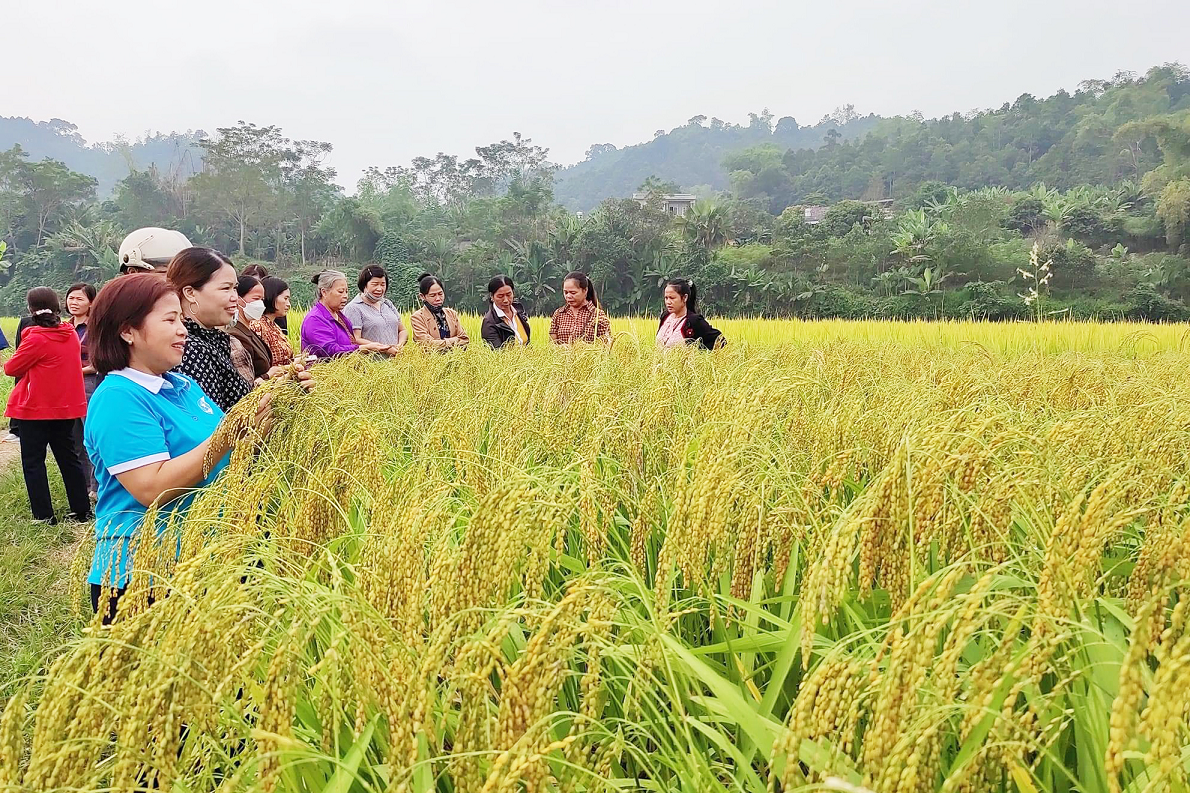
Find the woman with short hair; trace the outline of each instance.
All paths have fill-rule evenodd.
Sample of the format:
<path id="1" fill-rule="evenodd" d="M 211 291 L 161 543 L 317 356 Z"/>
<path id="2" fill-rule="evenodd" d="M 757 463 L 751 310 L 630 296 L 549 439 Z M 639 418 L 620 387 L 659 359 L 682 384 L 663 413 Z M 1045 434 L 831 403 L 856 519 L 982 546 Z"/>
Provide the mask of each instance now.
<path id="1" fill-rule="evenodd" d="M 61 309 L 57 294 L 49 287 L 37 287 L 27 292 L 27 302 L 32 322 L 25 332 L 22 345 L 4 365 L 4 374 L 20 378 L 9 396 L 4 415 L 21 421 L 20 442 L 22 468 L 31 511 L 35 522 L 57 523 L 45 463 L 47 445 L 53 454 L 64 483 L 72 520 L 85 521 L 91 518 L 85 469 L 75 439 L 76 422 L 87 414 L 87 404 L 80 361 L 80 341 L 72 325 L 61 320 Z"/>
<path id="2" fill-rule="evenodd" d="M 178 371 L 189 348 L 187 319 L 174 284 L 154 274 L 135 274 L 111 281 L 100 291 L 93 308 L 90 332 L 92 361 L 98 372 L 107 374 L 93 396 L 85 431 L 86 444 L 100 482 L 95 524 L 96 546 L 89 576 L 93 609 L 104 612 L 104 623 L 115 617 L 116 603 L 129 583 L 134 546 L 138 539 L 143 542 L 142 529 L 148 506 L 158 504 L 157 536 L 192 505 L 197 489 L 211 483 L 225 467 L 233 442 L 213 439 L 224 412 L 193 378 Z M 271 395 L 263 396 L 257 406 L 254 427 L 264 433 L 270 428 Z M 206 460 L 215 461 L 209 470 L 203 470 Z"/>
<path id="3" fill-rule="evenodd" d="M 263 340 L 269 349 L 274 366 L 288 366 L 294 359 L 294 353 L 287 334 L 281 328 L 278 320 L 287 315 L 290 308 L 290 286 L 279 277 L 267 276 L 260 280 L 264 290 L 263 304 L 265 309 L 260 319 L 249 322 L 249 329 Z"/>
<path id="4" fill-rule="evenodd" d="M 676 278 L 668 281 L 664 289 L 663 297 L 666 308 L 660 319 L 656 340 L 657 345 L 665 348 L 695 344 L 699 344 L 703 349 L 710 350 L 723 346 L 726 342 L 721 332 L 711 326 L 698 312 L 697 289 L 693 281 L 683 278 Z"/>
<path id="5" fill-rule="evenodd" d="M 301 346 L 303 350 L 323 360 L 360 351 L 389 354 L 392 350 L 391 345 L 366 341 L 362 343 L 357 342 L 353 325 L 343 311 L 348 302 L 348 286 L 346 274 L 335 270 L 325 270 L 312 277 L 312 283 L 315 284 L 317 301 L 304 318 L 301 329 Z"/>
<path id="6" fill-rule="evenodd" d="M 353 326 L 353 338 L 360 346 L 368 342 L 386 347 L 375 351 L 387 354 L 394 354 L 402 348 L 407 340 L 408 334 L 401 320 L 400 312 L 392 301 L 385 296 L 388 288 L 387 272 L 380 265 L 368 265 L 361 270 L 357 282 L 360 293 L 342 310 Z"/>
<path id="7" fill-rule="evenodd" d="M 551 319 L 549 334 L 554 344 L 569 344 L 580 342 L 610 341 L 610 322 L 605 312 L 601 309 L 594 286 L 589 277 L 578 271 L 568 273 L 563 281 L 564 306 L 555 311 Z"/>
<path id="8" fill-rule="evenodd" d="M 452 309 L 444 306 L 445 294 L 441 278 L 425 272 L 418 280 L 419 293 L 423 303 L 423 307 L 411 315 L 410 323 L 414 341 L 427 348 L 442 351 L 454 348 L 465 349 L 469 341 L 456 312 Z"/>
<path id="9" fill-rule="evenodd" d="M 481 325 L 481 337 L 492 349 L 499 349 L 505 346 L 523 346 L 529 344 L 531 332 L 528 319 L 522 304 L 516 301 L 513 281 L 508 275 L 496 275 L 488 282 L 488 289 L 490 308 L 483 318 Z"/>

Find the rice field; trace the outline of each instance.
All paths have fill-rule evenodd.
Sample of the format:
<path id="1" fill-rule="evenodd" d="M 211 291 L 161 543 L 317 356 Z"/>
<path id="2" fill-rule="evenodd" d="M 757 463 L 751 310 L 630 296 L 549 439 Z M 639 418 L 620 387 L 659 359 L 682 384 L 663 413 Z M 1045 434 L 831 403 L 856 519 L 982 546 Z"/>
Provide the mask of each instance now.
<path id="1" fill-rule="evenodd" d="M 1186 632 L 1190 551 L 1190 390 L 1184 326 L 723 321 L 730 346 L 713 354 L 652 348 L 653 320 L 617 320 L 613 348 L 486 350 L 339 361 L 317 367 L 318 387 L 309 395 L 275 383 L 277 423 L 270 437 L 239 445 L 224 478 L 199 497 L 186 523 L 138 549 L 133 587 L 114 626 L 92 626 L 54 653 L 42 674 L 8 683 L 0 729 L 0 789 L 39 791 L 661 791 L 1184 791 L 1190 766 L 1190 633 Z M 82 605 L 84 548 L 74 576 Z"/>

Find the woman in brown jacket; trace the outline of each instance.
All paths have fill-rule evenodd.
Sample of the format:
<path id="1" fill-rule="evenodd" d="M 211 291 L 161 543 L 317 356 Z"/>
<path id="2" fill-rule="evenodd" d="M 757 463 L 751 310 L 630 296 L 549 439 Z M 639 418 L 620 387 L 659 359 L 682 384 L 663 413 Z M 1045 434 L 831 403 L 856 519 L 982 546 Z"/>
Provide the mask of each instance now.
<path id="1" fill-rule="evenodd" d="M 411 315 L 411 324 L 414 341 L 429 349 L 444 351 L 455 348 L 463 349 L 468 345 L 469 339 L 455 311 L 444 306 L 445 296 L 442 281 L 436 276 L 426 273 L 419 278 L 418 284 L 423 307 Z"/>
<path id="2" fill-rule="evenodd" d="M 239 276 L 237 285 L 238 303 L 238 310 L 234 320 L 226 329 L 233 339 L 232 354 L 233 363 L 249 383 L 257 383 L 269 378 L 273 364 L 271 350 L 265 341 L 258 335 L 250 330 L 250 323 L 260 319 L 264 310 L 264 288 L 260 280 L 252 275 Z"/>

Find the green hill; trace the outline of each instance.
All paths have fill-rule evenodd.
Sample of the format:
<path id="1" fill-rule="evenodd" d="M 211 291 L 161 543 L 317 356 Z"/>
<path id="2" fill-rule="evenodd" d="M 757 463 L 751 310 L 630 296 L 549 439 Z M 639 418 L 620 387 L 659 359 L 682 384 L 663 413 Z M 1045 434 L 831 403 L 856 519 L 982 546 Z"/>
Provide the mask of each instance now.
<path id="1" fill-rule="evenodd" d="M 748 126 L 728 124 L 718 119 L 697 116 L 667 133 L 658 131 L 653 140 L 619 149 L 610 144 L 598 144 L 590 148 L 584 161 L 563 169 L 556 175 L 555 200 L 572 211 L 588 211 L 606 198 L 627 197 L 651 176 L 697 192 L 723 191 L 730 187 L 729 174 L 721 165 L 728 155 L 755 146 L 770 146 L 785 149 L 813 148 L 823 145 L 832 132 L 844 140 L 855 139 L 876 126 L 880 118 L 873 115 L 858 117 L 851 106 L 845 106 L 813 126 L 801 126 L 793 117 L 784 117 L 774 122 L 770 113 L 753 114 Z"/>
<path id="2" fill-rule="evenodd" d="M 815 149 L 790 147 L 782 154 L 765 147 L 731 155 L 725 167 L 732 172 L 731 189 L 738 198 L 763 200 L 772 213 L 811 198 L 823 204 L 843 199 L 906 198 L 925 182 L 939 182 L 962 189 L 989 187 L 1024 189 L 1038 183 L 1063 190 L 1079 185 L 1110 185 L 1140 178 L 1162 164 L 1159 136 L 1145 120 L 1190 110 L 1190 70 L 1178 63 L 1151 68 L 1144 77 L 1122 72 L 1111 80 L 1085 80 L 1072 95 L 1063 89 L 1044 100 L 1025 94 L 997 109 L 968 115 L 956 114 L 931 120 L 903 116 L 879 120 L 861 140 L 832 142 Z"/>
<path id="3" fill-rule="evenodd" d="M 201 151 L 194 143 L 205 134 L 201 131 L 163 134 L 151 133 L 136 141 L 119 140 L 108 143 L 89 144 L 79 135 L 76 125 L 60 119 L 38 122 L 28 118 L 0 116 L 0 151 L 7 151 L 17 144 L 27 153 L 31 161 L 54 159 L 60 161 L 72 170 L 96 178 L 99 196 L 109 196 L 118 181 L 127 176 L 131 170 L 147 170 L 154 168 L 160 172 L 183 180 L 199 170 L 201 163 Z"/>

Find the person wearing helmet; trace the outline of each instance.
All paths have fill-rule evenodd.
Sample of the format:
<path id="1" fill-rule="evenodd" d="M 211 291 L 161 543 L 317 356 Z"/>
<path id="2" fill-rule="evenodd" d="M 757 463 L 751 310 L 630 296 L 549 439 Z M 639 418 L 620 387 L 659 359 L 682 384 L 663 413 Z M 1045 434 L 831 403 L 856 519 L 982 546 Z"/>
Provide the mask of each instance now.
<path id="1" fill-rule="evenodd" d="M 120 247 L 118 254 L 120 275 L 159 270 L 163 272 L 173 257 L 182 250 L 191 247 L 190 241 L 180 232 L 156 227 L 146 227 L 133 232 L 126 237 Z"/>

